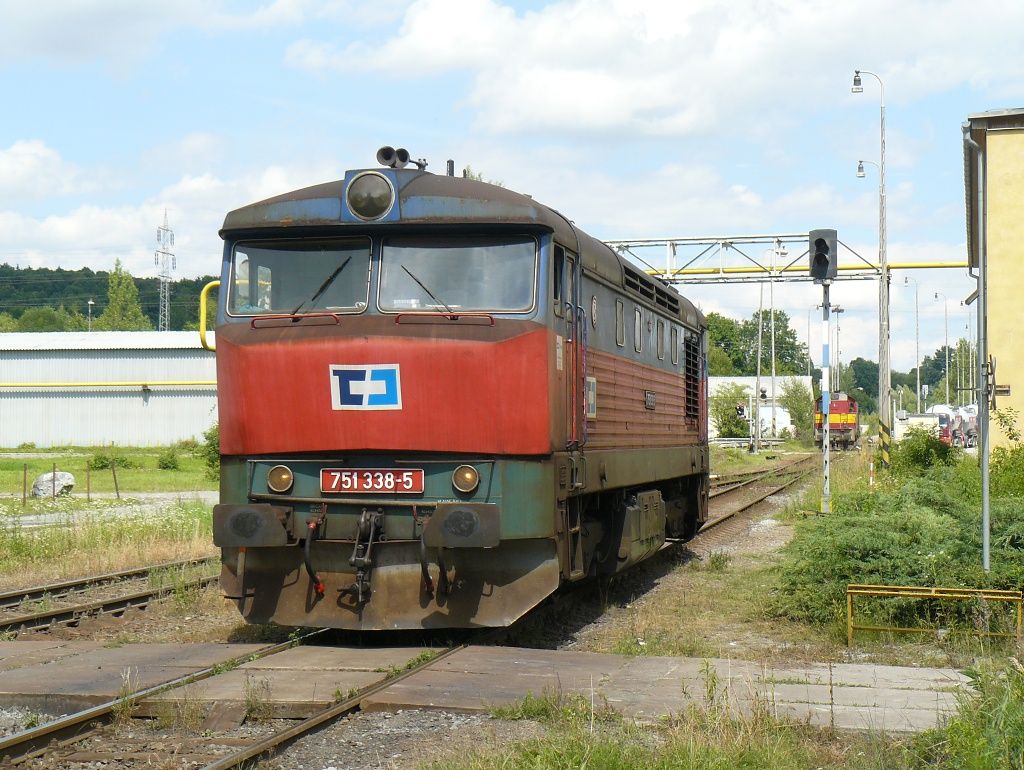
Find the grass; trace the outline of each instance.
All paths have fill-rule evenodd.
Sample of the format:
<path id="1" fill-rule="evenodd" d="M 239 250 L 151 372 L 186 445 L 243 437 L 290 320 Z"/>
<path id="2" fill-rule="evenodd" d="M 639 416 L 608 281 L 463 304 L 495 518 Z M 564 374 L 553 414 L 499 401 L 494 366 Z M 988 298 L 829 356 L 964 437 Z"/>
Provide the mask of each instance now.
<path id="1" fill-rule="evenodd" d="M 381 667 L 375 669 L 375 672 L 386 674 L 386 678 L 392 678 L 399 675 L 420 665 L 428 662 L 441 654 L 441 650 L 429 649 L 424 650 L 401 666 L 396 665 L 392 665 L 385 668 Z"/>
<path id="2" fill-rule="evenodd" d="M 122 513 L 78 513 L 70 507 L 60 516 L 59 525 L 31 528 L 22 525 L 19 517 L 0 515 L 0 584 L 24 585 L 36 582 L 46 582 L 69 577 L 113 571 L 146 564 L 212 555 L 215 551 L 212 545 L 212 521 L 208 507 L 196 501 L 179 501 L 145 508 L 130 506 Z"/>
<path id="3" fill-rule="evenodd" d="M 904 741 L 886 741 L 877 737 L 852 734 L 842 735 L 777 718 L 769 703 L 755 704 L 754 709 L 739 711 L 719 697 L 709 698 L 708 705 L 691 706 L 659 725 L 639 725 L 609 710 L 598 710 L 587 697 L 545 694 L 540 697 L 529 696 L 519 703 L 492 712 L 495 718 L 539 721 L 545 728 L 543 736 L 506 745 L 494 745 L 425 765 L 433 770 L 482 770 L 496 767 L 544 769 L 551 768 L 599 768 L 606 770 L 649 768 L 656 770 L 731 770 L 735 768 L 789 768 L 797 770 L 837 767 L 878 770 L 906 767 L 907 747 Z M 708 688 L 715 690 L 715 682 L 708 681 Z"/>
<path id="4" fill-rule="evenodd" d="M 744 448 L 710 445 L 710 473 L 722 475 L 756 470 L 770 467 L 778 463 L 780 454 L 795 453 L 805 453 L 813 450 L 812 445 L 803 443 L 795 440 L 790 440 L 770 450 L 765 448 L 758 454 L 750 453 Z"/>
<path id="5" fill-rule="evenodd" d="M 138 672 L 130 668 L 124 668 L 121 673 L 121 683 L 116 702 L 112 710 L 113 721 L 116 726 L 122 727 L 129 723 L 134 712 L 137 702 L 133 695 L 139 689 Z"/>
<path id="6" fill-rule="evenodd" d="M 51 472 L 55 463 L 58 471 L 72 472 L 76 480 L 74 496 L 85 498 L 87 481 L 86 466 L 90 462 L 94 466 L 88 479 L 93 493 L 114 493 L 113 475 L 110 469 L 96 469 L 96 462 L 111 457 L 121 458 L 129 467 L 117 466 L 117 480 L 120 493 L 145 492 L 189 492 L 215 489 L 216 483 L 207 476 L 205 462 L 191 443 L 186 442 L 180 446 L 139 448 L 107 447 L 69 447 L 23 453 L 46 454 L 41 457 L 26 457 L 10 456 L 23 450 L 0 450 L 0 496 L 10 496 L 20 503 L 26 474 L 29 495 L 33 480 L 41 474 Z M 178 469 L 161 469 L 160 464 L 169 465 L 170 453 L 176 457 Z"/>
<path id="7" fill-rule="evenodd" d="M 271 684 L 268 678 L 257 678 L 248 673 L 243 686 L 245 711 L 245 721 L 266 722 L 273 716 L 273 705 L 271 701 Z"/>

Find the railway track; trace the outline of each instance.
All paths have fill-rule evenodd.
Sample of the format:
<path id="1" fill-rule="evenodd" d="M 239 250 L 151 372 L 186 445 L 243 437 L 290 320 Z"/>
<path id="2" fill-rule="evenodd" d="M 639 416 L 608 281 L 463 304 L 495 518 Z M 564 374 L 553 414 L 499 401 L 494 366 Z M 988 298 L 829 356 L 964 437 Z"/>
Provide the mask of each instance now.
<path id="1" fill-rule="evenodd" d="M 168 690 L 204 680 L 242 663 L 272 655 L 325 633 L 322 628 L 308 633 L 297 639 L 269 646 L 255 653 L 250 653 L 222 663 L 199 670 L 160 685 L 132 692 L 108 702 L 64 716 L 46 723 L 0 739 L 0 767 L 16 767 L 45 756 L 47 767 L 64 767 L 59 755 L 89 737 L 100 735 L 114 720 L 117 714 L 130 712 L 136 702 Z"/>
<path id="2" fill-rule="evenodd" d="M 177 736 L 170 751 L 166 737 L 159 739 L 164 755 L 160 756 L 146 749 L 147 739 L 138 737 L 126 742 L 116 735 L 114 725 L 118 714 L 130 712 L 135 704 L 146 698 L 203 680 L 241 663 L 269 656 L 326 634 L 329 630 L 319 629 L 294 640 L 268 647 L 256 654 L 248 654 L 237 659 L 201 670 L 158 686 L 145 689 L 0 740 L 0 767 L 17 767 L 40 761 L 47 767 L 64 767 L 74 763 L 101 763 L 105 766 L 115 767 L 141 760 L 161 766 L 171 755 L 186 763 L 174 767 L 201 767 L 212 770 L 254 766 L 256 762 L 271 757 L 294 741 L 329 723 L 359 710 L 364 699 L 469 646 L 470 641 L 449 647 L 397 674 L 360 689 L 314 715 L 280 730 L 249 739 L 215 739 L 199 734 Z M 80 745 L 91 739 L 93 744 L 84 749 Z M 482 639 L 486 641 L 494 632 L 484 632 Z"/>
<path id="3" fill-rule="evenodd" d="M 119 616 L 130 608 L 143 608 L 155 601 L 176 591 L 200 589 L 217 579 L 216 575 L 190 578 L 176 583 L 152 585 L 126 592 L 122 589 L 148 581 L 160 574 L 184 573 L 190 570 L 200 571 L 205 567 L 217 563 L 215 558 L 169 562 L 146 567 L 0 593 L 0 634 L 14 634 L 61 625 L 75 626 L 84 618 L 104 614 Z M 113 594 L 82 601 L 73 601 L 79 595 L 96 591 Z"/>
<path id="4" fill-rule="evenodd" d="M 157 687 L 152 687 L 0 740 L 0 763 L 21 766 L 34 759 L 43 757 L 49 766 L 62 766 L 62 760 L 76 756 L 88 756 L 90 762 L 106 762 L 107 766 L 116 767 L 147 755 L 121 746 L 110 724 L 115 714 L 150 696 L 204 679 L 230 667 L 233 662 L 205 669 Z M 250 739 L 214 740 L 197 735 L 175 738 L 174 756 L 192 763 L 185 766 L 216 770 L 249 767 L 282 751 L 295 741 L 337 720 L 360 710 L 364 699 L 479 640 L 449 647 L 399 674 L 363 688 L 312 716 L 274 732 Z M 692 542 L 708 538 L 708 533 L 769 497 L 782 491 L 806 477 L 815 467 L 816 456 L 809 456 L 767 470 L 734 475 L 719 479 L 720 483 L 713 493 L 712 515 Z M 325 633 L 321 630 L 312 632 L 301 639 L 269 647 L 259 653 L 259 657 L 266 657 Z M 727 504 L 742 491 L 754 492 L 743 497 L 739 505 Z M 88 751 L 80 752 L 77 747 L 90 738 L 96 739 Z M 132 743 L 144 746 L 146 739 L 137 739 Z M 678 544 L 666 543 L 666 549 Z M 121 577 L 105 576 L 117 581 Z"/>

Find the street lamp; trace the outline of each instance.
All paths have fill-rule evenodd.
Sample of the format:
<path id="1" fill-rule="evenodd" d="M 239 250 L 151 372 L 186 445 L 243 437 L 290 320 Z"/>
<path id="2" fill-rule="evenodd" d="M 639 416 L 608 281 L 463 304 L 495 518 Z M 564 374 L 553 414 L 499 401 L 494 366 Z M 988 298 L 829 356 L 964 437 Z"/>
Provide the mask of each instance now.
<path id="1" fill-rule="evenodd" d="M 936 291 L 934 294 L 934 299 L 938 300 L 940 296 L 943 298 L 944 306 L 945 336 L 945 403 L 949 406 L 949 381 L 950 377 L 949 368 L 948 324 L 948 299 L 944 293 Z"/>
<path id="2" fill-rule="evenodd" d="M 831 389 L 838 392 L 841 388 L 841 360 L 840 337 L 840 320 L 838 316 L 846 310 L 838 305 L 831 306 L 831 312 L 836 315 L 836 364 L 834 368 L 835 387 Z"/>
<path id="3" fill-rule="evenodd" d="M 87 303 L 88 309 L 88 331 L 91 332 L 92 313 L 94 302 L 92 299 L 89 299 Z"/>
<path id="4" fill-rule="evenodd" d="M 917 413 L 921 414 L 921 395 L 920 372 L 919 335 L 919 286 L 917 280 L 909 276 L 905 276 L 904 284 L 908 286 L 911 281 L 915 284 L 915 367 L 917 375 L 916 382 L 916 395 Z"/>
<path id="5" fill-rule="evenodd" d="M 875 73 L 865 70 L 855 70 L 851 89 L 851 93 L 863 93 L 861 74 L 871 75 L 878 81 L 880 89 L 880 150 L 879 177 L 879 263 L 880 267 L 879 288 L 879 419 L 885 431 L 891 430 L 892 424 L 890 417 L 890 393 L 891 381 L 889 348 L 890 332 L 889 303 L 889 275 L 887 258 L 886 205 L 885 178 L 885 117 L 884 84 L 881 78 Z M 864 178 L 863 161 L 858 164 L 858 177 Z"/>

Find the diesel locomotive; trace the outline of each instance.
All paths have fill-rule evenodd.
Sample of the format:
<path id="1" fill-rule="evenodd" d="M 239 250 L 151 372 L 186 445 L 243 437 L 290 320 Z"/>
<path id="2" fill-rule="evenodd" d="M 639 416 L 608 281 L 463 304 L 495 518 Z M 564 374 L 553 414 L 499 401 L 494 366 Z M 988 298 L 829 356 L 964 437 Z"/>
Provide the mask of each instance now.
<path id="1" fill-rule="evenodd" d="M 854 448 L 859 440 L 861 431 L 858 400 L 844 392 L 834 392 L 830 395 L 829 412 L 829 439 L 830 447 L 835 448 L 850 449 Z M 816 400 L 814 422 L 815 440 L 819 448 L 822 444 L 824 433 L 823 426 L 822 399 L 820 395 Z"/>
<path id="2" fill-rule="evenodd" d="M 221 587 L 248 622 L 364 630 L 507 626 L 565 583 L 616 573 L 654 554 L 668 538 L 689 538 L 706 519 L 708 485 L 706 323 L 700 311 L 670 286 L 638 269 L 552 208 L 498 185 L 426 171 L 424 161 L 407 168 L 408 152 L 382 147 L 378 167 L 348 171 L 343 179 L 287 193 L 228 213 L 220 233 L 225 243 L 215 319 L 221 454 L 220 504 L 213 511 L 214 539 L 222 554 Z"/>

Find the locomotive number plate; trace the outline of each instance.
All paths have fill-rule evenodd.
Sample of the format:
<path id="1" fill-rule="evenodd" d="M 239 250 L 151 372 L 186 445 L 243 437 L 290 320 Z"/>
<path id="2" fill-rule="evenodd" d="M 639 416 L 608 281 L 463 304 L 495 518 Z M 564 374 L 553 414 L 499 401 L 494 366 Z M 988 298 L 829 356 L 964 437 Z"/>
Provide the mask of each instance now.
<path id="1" fill-rule="evenodd" d="M 424 489 L 424 469 L 321 469 L 321 491 L 325 493 L 422 493 Z"/>

